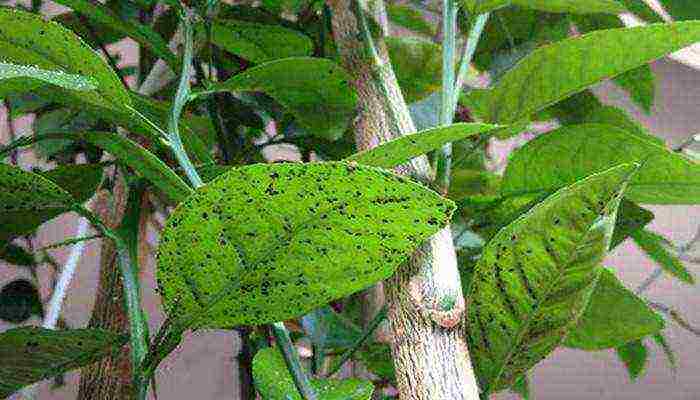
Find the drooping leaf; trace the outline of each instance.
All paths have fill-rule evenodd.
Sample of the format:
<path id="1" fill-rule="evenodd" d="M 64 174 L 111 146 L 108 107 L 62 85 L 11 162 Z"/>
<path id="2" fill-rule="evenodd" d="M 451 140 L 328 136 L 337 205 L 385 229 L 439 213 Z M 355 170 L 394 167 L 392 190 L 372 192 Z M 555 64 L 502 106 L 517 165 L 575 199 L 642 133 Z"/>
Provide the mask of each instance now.
<path id="1" fill-rule="evenodd" d="M 409 5 L 403 4 L 389 3 L 387 6 L 387 13 L 390 21 L 412 31 L 432 37 L 435 33 L 437 25 L 429 22 L 422 16 L 421 12 Z"/>
<path id="2" fill-rule="evenodd" d="M 700 40 L 700 22 L 691 21 L 668 24 L 657 24 L 641 27 L 614 29 L 597 31 L 578 37 L 570 38 L 535 50 L 510 71 L 491 90 L 475 91 L 470 92 L 469 100 L 475 115 L 487 122 L 502 123 L 506 124 L 528 119 L 532 114 L 544 108 L 607 78 L 611 78 L 675 51 Z"/>
<path id="3" fill-rule="evenodd" d="M 90 199 L 93 195 L 102 181 L 103 173 L 103 165 L 99 164 L 73 164 L 59 166 L 54 169 L 39 173 L 41 175 L 55 183 L 59 187 L 71 194 L 77 203 L 83 203 Z"/>
<path id="4" fill-rule="evenodd" d="M 5 241 L 16 236 L 29 233 L 45 222 L 69 210 L 75 202 L 71 195 L 46 178 L 36 174 L 5 164 L 0 164 L 0 241 Z"/>
<path id="5" fill-rule="evenodd" d="M 628 200 L 623 200 L 621 203 L 615 227 L 611 241 L 611 249 L 616 247 L 631 235 L 635 231 L 644 227 L 654 219 L 654 214 L 651 212 Z"/>
<path id="6" fill-rule="evenodd" d="M 62 374 L 68 371 L 92 364 L 109 355 L 118 352 L 127 341 L 126 337 L 98 329 L 50 330 L 28 327 L 9 330 L 0 335 L 0 357 L 3 361 L 0 367 L 0 397 L 3 398 L 27 385 Z"/>
<path id="7" fill-rule="evenodd" d="M 354 161 L 362 164 L 389 169 L 436 149 L 441 148 L 444 144 L 461 140 L 467 137 L 498 128 L 497 125 L 474 123 L 459 123 L 451 125 L 422 131 L 396 139 L 369 150 L 354 154 L 346 159 L 346 161 Z"/>
<path id="8" fill-rule="evenodd" d="M 302 126 L 311 134 L 332 139 L 336 139 L 342 136 L 355 112 L 356 95 L 349 85 L 349 78 L 345 71 L 328 59 L 299 57 L 283 59 L 265 63 L 242 72 L 214 88 L 220 91 L 258 91 L 266 93 L 288 109 Z"/>
<path id="9" fill-rule="evenodd" d="M 71 74 L 55 70 L 46 70 L 30 65 L 24 65 L 0 62 L 0 81 L 3 80 L 17 78 L 29 78 L 34 79 L 67 89 L 78 91 L 85 91 L 96 90 L 98 86 L 94 79 L 86 76 Z"/>
<path id="10" fill-rule="evenodd" d="M 647 336 L 660 332 L 665 326 L 663 317 L 649 307 L 646 302 L 625 287 L 611 270 L 603 269 L 599 280 L 592 294 L 587 308 L 579 320 L 577 325 L 568 335 L 565 342 L 566 347 L 577 348 L 587 350 L 599 350 L 620 347 L 631 341 L 640 340 Z"/>
<path id="11" fill-rule="evenodd" d="M 640 377 L 646 366 L 648 359 L 648 351 L 646 346 L 640 339 L 626 344 L 616 349 L 617 356 L 625 365 L 629 374 L 630 378 L 634 381 Z"/>
<path id="12" fill-rule="evenodd" d="M 637 167 L 627 164 L 593 175 L 560 190 L 504 228 L 487 245 L 475 268 L 468 299 L 466 333 L 482 388 L 488 393 L 508 387 L 520 376 L 544 358 L 562 342 L 566 334 L 575 324 L 587 305 L 600 271 L 599 265 L 607 251 L 620 199 L 627 183 Z"/>
<path id="13" fill-rule="evenodd" d="M 637 134 L 632 134 L 611 125 L 587 124 L 574 126 L 565 126 L 547 134 L 540 136 L 519 149 L 513 154 L 506 170 L 501 188 L 504 195 L 528 193 L 549 192 L 593 173 L 601 171 L 623 162 L 641 162 L 642 166 L 630 183 L 626 198 L 642 204 L 700 204 L 700 165 L 680 154 L 659 145 L 655 139 L 645 140 Z"/>
<path id="14" fill-rule="evenodd" d="M 261 63 L 283 58 L 312 55 L 313 43 L 310 38 L 296 31 L 277 25 L 266 25 L 258 23 L 234 20 L 217 20 L 212 25 L 212 43 L 228 51 L 254 63 Z"/>
<path id="15" fill-rule="evenodd" d="M 385 38 L 388 51 L 398 82 L 406 101 L 411 102 L 417 101 L 426 97 L 432 93 L 440 90 L 441 86 L 442 62 L 442 54 L 441 47 L 429 40 L 415 37 L 398 37 L 394 36 Z"/>
<path id="16" fill-rule="evenodd" d="M 257 164 L 231 170 L 198 190 L 195 194 L 179 205 L 167 222 L 158 251 L 158 281 L 166 310 L 171 315 L 189 314 L 197 315 L 212 296 L 232 286 L 231 293 L 210 311 L 204 325 L 211 327 L 224 327 L 242 324 L 262 324 L 302 315 L 335 299 L 351 294 L 387 277 L 420 243 L 447 223 L 453 211 L 453 204 L 430 190 L 407 179 L 376 168 L 332 162 L 308 164 Z"/>
<path id="17" fill-rule="evenodd" d="M 636 244 L 654 261 L 666 272 L 677 278 L 683 282 L 693 285 L 695 282 L 695 278 L 687 269 L 681 260 L 670 252 L 667 248 L 673 245 L 663 236 L 645 229 L 641 229 L 634 232 L 630 235 Z"/>
<path id="18" fill-rule="evenodd" d="M 98 2 L 86 0 L 56 0 L 55 2 L 71 8 L 76 12 L 83 15 L 90 20 L 95 22 L 103 26 L 107 26 L 132 38 L 142 46 L 164 60 L 175 71 L 179 71 L 179 62 L 177 58 L 169 48 L 165 40 L 148 26 L 125 20 L 121 18 L 106 6 Z"/>
<path id="19" fill-rule="evenodd" d="M 32 315 L 43 316 L 43 307 L 41 299 L 37 289 L 32 283 L 23 279 L 15 280 L 4 285 L 0 291 L 0 319 L 14 324 L 19 324 L 29 319 Z"/>
<path id="20" fill-rule="evenodd" d="M 288 371 L 280 351 L 275 346 L 258 351 L 253 360 L 253 376 L 256 388 L 264 400 L 276 400 L 280 399 L 297 400 L 302 400 Z M 319 400 L 367 400 L 371 399 L 374 388 L 371 382 L 355 379 L 336 380 L 330 379 L 311 379 L 311 385 L 316 390 Z"/>
<path id="21" fill-rule="evenodd" d="M 70 96 L 72 101 L 80 103 L 84 102 L 116 110 L 125 110 L 131 103 L 126 90 L 116 75 L 102 58 L 73 33 L 55 22 L 45 21 L 41 16 L 21 11 L 15 8 L 0 8 L 0 52 L 5 63 L 10 63 L 33 66 L 42 70 L 89 77 L 97 85 L 96 90 L 79 92 Z M 44 80 L 32 78 L 13 78 L 0 82 L 0 93 L 6 93 L 5 84 L 21 92 L 26 92 L 46 84 Z"/>

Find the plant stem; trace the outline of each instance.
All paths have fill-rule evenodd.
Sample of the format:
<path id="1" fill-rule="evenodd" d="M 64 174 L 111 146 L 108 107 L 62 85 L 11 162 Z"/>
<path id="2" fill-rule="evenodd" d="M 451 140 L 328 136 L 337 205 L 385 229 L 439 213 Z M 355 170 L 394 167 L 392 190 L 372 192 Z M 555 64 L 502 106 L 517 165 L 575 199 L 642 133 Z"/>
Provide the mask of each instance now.
<path id="1" fill-rule="evenodd" d="M 465 78 L 476 51 L 477 46 L 487 22 L 490 15 L 488 12 L 477 16 L 471 28 L 467 39 L 465 45 L 461 59 L 458 73 L 457 73 L 454 92 L 453 113 L 456 111 L 456 107 L 463 87 Z"/>
<path id="2" fill-rule="evenodd" d="M 452 123 L 454 112 L 455 66 L 454 66 L 456 42 L 456 28 L 457 6 L 454 0 L 443 0 L 443 35 L 442 58 L 442 80 L 441 101 L 439 113 L 439 123 L 444 126 Z M 436 184 L 442 194 L 446 195 L 449 192 L 452 157 L 452 143 L 447 143 L 442 148 L 437 158 Z"/>
<path id="3" fill-rule="evenodd" d="M 386 317 L 388 309 L 385 305 L 371 321 L 361 336 L 352 344 L 350 348 L 343 353 L 340 358 L 331 369 L 327 376 L 331 376 L 338 372 L 341 368 L 368 340 L 376 329 Z"/>
<path id="4" fill-rule="evenodd" d="M 276 322 L 272 324 L 273 331 L 278 347 L 282 353 L 284 359 L 288 369 L 291 374 L 296 387 L 299 393 L 304 400 L 316 400 L 318 397 L 311 386 L 310 381 L 306 373 L 303 369 L 299 356 L 289 336 L 289 334 L 283 322 Z"/>

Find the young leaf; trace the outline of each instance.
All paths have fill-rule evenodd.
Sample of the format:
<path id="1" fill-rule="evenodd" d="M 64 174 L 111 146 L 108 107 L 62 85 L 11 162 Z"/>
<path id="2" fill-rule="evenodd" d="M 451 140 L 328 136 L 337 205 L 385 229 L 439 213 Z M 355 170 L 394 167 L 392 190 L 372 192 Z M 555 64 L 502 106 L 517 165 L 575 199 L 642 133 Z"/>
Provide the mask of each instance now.
<path id="1" fill-rule="evenodd" d="M 627 183 L 638 166 L 625 164 L 586 178 L 560 190 L 504 228 L 488 243 L 475 269 L 468 298 L 466 332 L 482 388 L 488 393 L 508 387 L 520 376 L 545 357 L 561 343 L 569 329 L 573 327 L 587 305 L 600 271 L 599 264 L 607 251 L 620 199 Z"/>
<path id="2" fill-rule="evenodd" d="M 8 79 L 19 78 L 29 78 L 34 79 L 67 89 L 78 91 L 88 91 L 97 89 L 97 83 L 90 77 L 80 75 L 65 73 L 61 71 L 51 70 L 46 70 L 30 65 L 24 65 L 0 62 L 0 81 Z M 8 87 L 2 87 L 3 92 L 11 93 L 12 86 Z"/>
<path id="3" fill-rule="evenodd" d="M 549 192 L 593 173 L 601 171 L 623 162 L 642 162 L 643 165 L 630 183 L 626 197 L 641 204 L 700 204 L 700 165 L 680 154 L 669 150 L 661 145 L 654 139 L 646 140 L 637 134 L 631 134 L 612 125 L 584 124 L 575 126 L 565 126 L 535 139 L 516 151 L 512 156 L 505 173 L 501 188 L 504 195 L 528 193 Z"/>
<path id="4" fill-rule="evenodd" d="M 86 0 L 56 0 L 55 2 L 71 8 L 78 13 L 103 26 L 107 26 L 132 38 L 142 46 L 161 58 L 175 71 L 179 71 L 179 62 L 177 58 L 168 47 L 164 39 L 149 27 L 125 20 L 116 15 L 112 10 L 98 2 Z"/>
<path id="5" fill-rule="evenodd" d="M 127 92 L 120 80 L 103 59 L 72 32 L 54 22 L 46 21 L 39 15 L 29 13 L 13 8 L 0 8 L 0 53 L 3 57 L 3 62 L 25 65 L 31 65 L 46 71 L 56 71 L 67 74 L 85 76 L 92 78 L 97 86 L 95 91 L 82 91 L 78 94 L 70 96 L 73 101 L 82 102 L 117 110 L 125 110 L 131 103 Z M 0 87 L 8 83 L 16 87 L 21 87 L 23 93 L 44 85 L 44 81 L 33 78 L 15 78 L 0 82 Z"/>
<path id="6" fill-rule="evenodd" d="M 342 136 L 355 112 L 356 95 L 349 85 L 349 75 L 331 60 L 316 58 L 287 58 L 266 63 L 247 70 L 235 76 L 213 89 L 219 91 L 258 91 L 266 93 L 288 109 L 310 134 L 331 139 L 336 139 Z"/>
<path id="7" fill-rule="evenodd" d="M 30 327 L 9 330 L 0 335 L 0 357 L 3 361 L 0 371 L 0 398 L 6 397 L 25 386 L 49 378 L 60 375 L 71 370 L 86 366 L 120 350 L 127 340 L 124 336 L 97 329 L 83 329 L 56 331 Z"/>
<path id="8" fill-rule="evenodd" d="M 568 335 L 564 344 L 568 347 L 590 350 L 600 350 L 620 347 L 631 341 L 638 340 L 661 331 L 665 325 L 663 317 L 653 310 L 640 298 L 626 288 L 618 279 L 613 272 L 607 269 L 603 269 L 599 280 L 594 290 L 587 308 L 579 320 L 578 324 Z"/>
<path id="9" fill-rule="evenodd" d="M 641 27 L 615 29 L 596 31 L 579 37 L 571 38 L 535 50 L 512 69 L 490 90 L 474 91 L 470 93 L 469 100 L 475 115 L 487 122 L 507 124 L 527 119 L 534 113 L 544 108 L 607 78 L 611 78 L 622 73 L 635 68 L 700 40 L 700 22 L 692 21 L 669 24 L 657 24 Z"/>
<path id="10" fill-rule="evenodd" d="M 75 201 L 72 196 L 48 179 L 36 174 L 5 164 L 0 164 L 0 241 L 5 241 L 19 235 L 30 233 L 43 223 L 67 211 L 74 205 Z"/>
<path id="11" fill-rule="evenodd" d="M 495 125 L 472 123 L 459 123 L 451 125 L 422 131 L 396 139 L 369 150 L 354 154 L 346 159 L 346 161 L 354 161 L 362 164 L 389 169 L 436 149 L 441 148 L 444 144 L 461 140 L 467 137 L 499 128 Z"/>
<path id="12" fill-rule="evenodd" d="M 255 385 L 263 400 L 276 400 L 281 399 L 302 400 L 288 371 L 280 351 L 275 346 L 258 351 L 253 360 L 253 377 L 255 381 Z M 311 383 L 318 395 L 318 400 L 371 400 L 374 387 L 371 382 L 357 379 L 334 380 L 330 379 L 312 379 Z"/>
<path id="13" fill-rule="evenodd" d="M 692 285 L 696 282 L 694 276 L 687 270 L 685 266 L 678 257 L 670 253 L 666 247 L 670 245 L 669 241 L 662 236 L 653 232 L 643 229 L 632 232 L 631 236 L 634 241 L 640 248 L 666 272 L 684 282 Z"/>
<path id="14" fill-rule="evenodd" d="M 228 327 L 243 324 L 257 325 L 303 315 L 322 305 L 360 290 L 388 276 L 427 238 L 436 232 L 450 220 L 454 205 L 434 192 L 407 179 L 379 169 L 335 162 L 306 164 L 259 164 L 233 169 L 203 187 L 179 205 L 167 221 L 158 251 L 158 280 L 165 308 L 169 315 L 197 315 L 210 306 L 210 298 L 225 289 L 228 295 L 210 310 L 204 323 L 208 327 Z"/>
<path id="15" fill-rule="evenodd" d="M 636 380 L 643 372 L 648 360 L 648 351 L 646 346 L 640 339 L 626 344 L 616 349 L 617 356 L 625 365 L 632 380 Z"/>
<path id="16" fill-rule="evenodd" d="M 72 164 L 70 165 L 61 165 L 52 170 L 41 172 L 39 174 L 55 183 L 59 187 L 71 194 L 77 203 L 84 203 L 92 197 L 102 181 L 103 173 L 103 165 L 99 164 Z"/>
<path id="17" fill-rule="evenodd" d="M 212 42 L 219 47 L 254 63 L 262 63 L 282 58 L 311 55 L 313 51 L 313 43 L 310 38 L 296 31 L 277 25 L 265 25 L 257 23 L 233 20 L 217 20 L 212 25 Z"/>

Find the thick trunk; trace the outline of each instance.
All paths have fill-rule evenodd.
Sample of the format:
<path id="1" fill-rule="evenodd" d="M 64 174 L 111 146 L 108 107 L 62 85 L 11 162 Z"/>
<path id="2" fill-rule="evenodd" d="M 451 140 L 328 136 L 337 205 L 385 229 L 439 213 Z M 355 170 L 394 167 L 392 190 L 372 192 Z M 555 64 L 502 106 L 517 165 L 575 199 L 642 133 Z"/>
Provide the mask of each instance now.
<path id="1" fill-rule="evenodd" d="M 465 339 L 459 326 L 465 303 L 462 293 L 450 228 L 445 228 L 433 237 L 384 285 L 389 306 L 389 319 L 393 332 L 392 349 L 400 395 L 403 400 L 463 399 L 479 400 L 478 390 L 468 353 Z M 350 74 L 359 98 L 359 115 L 354 125 L 358 150 L 370 148 L 396 137 L 416 132 L 392 69 L 382 66 L 373 66 L 371 58 L 367 55 L 366 48 L 353 7 L 353 0 L 329 0 L 334 36 L 344 66 Z M 399 168 L 400 172 L 425 180 L 430 179 L 431 172 L 426 157 L 420 157 Z M 386 14 L 381 0 L 374 0 L 367 8 L 369 17 L 386 31 Z M 374 42 L 382 62 L 388 64 L 387 51 L 382 39 L 378 37 Z M 363 6 L 369 5 L 363 0 Z"/>
<path id="2" fill-rule="evenodd" d="M 101 245 L 100 264 L 100 278 L 95 305 L 88 327 L 105 329 L 114 332 L 128 333 L 128 319 L 124 306 L 123 291 L 120 271 L 116 258 L 116 250 L 112 240 L 103 240 Z M 79 390 L 78 400 L 126 400 L 131 399 L 132 391 L 131 370 L 129 353 L 126 347 L 126 351 L 114 356 L 108 357 L 93 365 L 82 369 Z M 120 223 L 124 213 L 127 195 L 125 191 L 124 183 L 121 179 L 115 186 L 113 195 L 106 191 L 100 192 L 95 202 L 95 211 L 102 220 L 111 228 L 115 228 Z"/>

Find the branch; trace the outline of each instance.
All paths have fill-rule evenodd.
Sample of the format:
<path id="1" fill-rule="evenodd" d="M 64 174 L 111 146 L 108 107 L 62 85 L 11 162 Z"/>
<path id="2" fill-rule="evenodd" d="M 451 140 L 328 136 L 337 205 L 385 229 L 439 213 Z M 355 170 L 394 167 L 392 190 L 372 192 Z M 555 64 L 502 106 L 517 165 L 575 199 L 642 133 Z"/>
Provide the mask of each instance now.
<path id="1" fill-rule="evenodd" d="M 288 332 L 283 322 L 277 322 L 272 325 L 273 332 L 276 339 L 276 343 L 282 354 L 288 369 L 292 376 L 295 385 L 302 399 L 307 400 L 316 400 L 318 397 L 315 391 L 311 386 L 308 376 L 302 367 L 300 358 L 291 340 Z"/>

